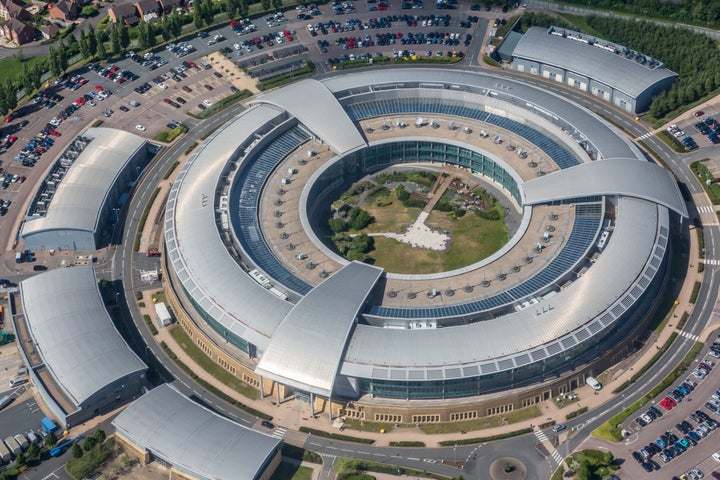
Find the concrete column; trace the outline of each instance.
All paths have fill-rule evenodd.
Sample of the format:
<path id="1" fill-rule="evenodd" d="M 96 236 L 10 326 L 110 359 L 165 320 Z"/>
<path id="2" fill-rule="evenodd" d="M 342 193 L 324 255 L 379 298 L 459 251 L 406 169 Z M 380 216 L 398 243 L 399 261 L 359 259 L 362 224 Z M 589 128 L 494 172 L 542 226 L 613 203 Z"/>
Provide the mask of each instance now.
<path id="1" fill-rule="evenodd" d="M 310 394 L 310 398 L 311 414 L 314 419 L 315 416 L 315 407 L 314 403 L 315 399 L 314 397 L 314 393 L 311 392 Z"/>
<path id="2" fill-rule="evenodd" d="M 264 385 L 264 380 L 262 376 L 260 376 L 260 388 L 261 398 L 265 398 Z"/>

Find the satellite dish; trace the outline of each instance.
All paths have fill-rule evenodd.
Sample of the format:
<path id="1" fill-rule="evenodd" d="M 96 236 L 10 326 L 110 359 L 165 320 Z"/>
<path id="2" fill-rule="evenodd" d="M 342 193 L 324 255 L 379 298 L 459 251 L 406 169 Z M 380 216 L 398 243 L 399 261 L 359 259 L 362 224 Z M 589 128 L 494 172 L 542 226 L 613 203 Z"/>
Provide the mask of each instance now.
<path id="1" fill-rule="evenodd" d="M 422 126 L 423 122 L 424 122 L 422 117 L 417 117 L 415 121 L 415 125 L 418 127 Z"/>

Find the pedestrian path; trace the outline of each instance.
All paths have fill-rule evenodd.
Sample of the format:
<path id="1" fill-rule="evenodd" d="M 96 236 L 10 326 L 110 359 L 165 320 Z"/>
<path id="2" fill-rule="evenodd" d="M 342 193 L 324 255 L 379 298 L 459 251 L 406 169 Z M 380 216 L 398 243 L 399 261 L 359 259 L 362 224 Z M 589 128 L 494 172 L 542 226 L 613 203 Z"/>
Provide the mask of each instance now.
<path id="1" fill-rule="evenodd" d="M 541 430 L 534 431 L 534 436 L 542 443 L 548 442 L 548 444 L 552 445 L 552 443 L 548 436 Z M 557 465 L 561 464 L 563 460 L 562 456 L 556 449 L 552 448 L 549 452 L 550 457 L 554 460 Z M 546 446 L 547 444 L 543 445 Z"/>
<path id="2" fill-rule="evenodd" d="M 549 439 L 542 430 L 538 430 L 534 432 L 534 434 L 538 440 L 539 440 L 542 442 L 549 441 Z"/>
<path id="3" fill-rule="evenodd" d="M 694 341 L 696 341 L 700 338 L 699 337 L 698 335 L 691 334 L 687 332 L 683 331 L 682 331 L 678 333 L 680 334 L 679 335 Z"/>
<path id="4" fill-rule="evenodd" d="M 271 436 L 279 439 L 283 439 L 287 432 L 287 428 L 281 427 L 276 427 L 274 431 L 270 434 Z"/>
<path id="5" fill-rule="evenodd" d="M 706 265 L 720 265 L 720 259 L 705 259 L 705 261 L 704 261 Z"/>
<path id="6" fill-rule="evenodd" d="M 636 138 L 636 141 L 642 141 L 651 137 L 655 135 L 655 133 L 653 132 L 647 132 L 647 133 L 641 136 Z"/>
<path id="7" fill-rule="evenodd" d="M 714 208 L 713 206 L 705 205 L 701 205 L 696 207 L 700 213 L 714 213 Z"/>

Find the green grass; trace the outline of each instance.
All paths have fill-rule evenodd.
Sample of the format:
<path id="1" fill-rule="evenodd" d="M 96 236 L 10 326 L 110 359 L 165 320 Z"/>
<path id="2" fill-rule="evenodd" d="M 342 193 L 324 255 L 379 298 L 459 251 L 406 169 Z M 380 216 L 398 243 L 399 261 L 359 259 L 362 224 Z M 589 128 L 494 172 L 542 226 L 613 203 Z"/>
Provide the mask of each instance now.
<path id="1" fill-rule="evenodd" d="M 240 402 L 226 394 L 222 391 L 198 376 L 190 367 L 180 360 L 177 356 L 168 346 L 164 341 L 160 341 L 160 346 L 168 357 L 182 370 L 203 388 L 213 393 L 227 403 L 238 407 L 259 418 L 270 421 L 273 417 Z"/>
<path id="2" fill-rule="evenodd" d="M 281 462 L 277 469 L 270 478 L 270 480 L 312 480 L 312 476 L 313 470 L 308 467 L 300 466 L 284 462 Z"/>
<path id="3" fill-rule="evenodd" d="M 171 143 L 176 138 L 180 135 L 189 131 L 189 128 L 185 125 L 182 124 L 170 130 L 163 130 L 158 133 L 155 138 L 157 140 L 166 143 Z"/>
<path id="4" fill-rule="evenodd" d="M 179 162 L 175 161 L 167 170 L 161 179 L 166 180 L 171 176 L 175 169 L 179 166 Z"/>
<path id="5" fill-rule="evenodd" d="M 502 418 L 506 418 L 506 423 L 511 424 L 520 422 L 535 418 L 542 414 L 538 406 L 533 406 L 499 415 L 457 422 L 435 423 L 421 424 L 420 428 L 424 433 L 429 434 L 457 433 L 463 431 L 473 431 L 498 427 L 504 424 Z"/>
<path id="6" fill-rule="evenodd" d="M 102 125 L 105 122 L 101 119 L 98 119 L 93 122 L 92 122 L 91 126 L 92 128 L 96 128 Z"/>
<path id="7" fill-rule="evenodd" d="M 114 450 L 115 442 L 111 437 L 101 444 L 97 445 L 87 452 L 85 452 L 81 458 L 74 458 L 68 461 L 65 466 L 65 471 L 76 480 L 80 480 L 87 477 L 107 459 L 111 456 Z"/>
<path id="8" fill-rule="evenodd" d="M 0 61 L 0 82 L 4 83 L 7 79 L 11 79 L 15 80 L 19 79 L 23 72 L 23 66 L 26 65 L 29 67 L 34 64 L 41 62 L 44 64 L 46 60 L 46 56 L 33 57 L 25 58 L 21 60 L 14 56 L 1 60 Z"/>
<path id="9" fill-rule="evenodd" d="M 466 266 L 488 257 L 500 249 L 508 240 L 508 231 L 503 219 L 493 220 L 484 219 L 470 212 L 459 218 L 453 218 L 451 212 L 444 212 L 433 210 L 426 221 L 427 225 L 436 229 L 449 231 L 452 236 L 452 241 L 448 250 L 442 252 L 419 248 L 382 236 L 374 236 L 375 249 L 368 254 L 374 264 L 380 266 L 393 273 L 421 274 L 452 270 Z M 417 218 L 422 209 L 405 207 L 395 196 L 395 192 L 391 192 L 381 207 L 373 197 L 360 204 L 376 220 L 363 231 L 367 233 L 402 232 Z"/>
<path id="10" fill-rule="evenodd" d="M 686 323 L 689 318 L 689 314 L 686 310 L 682 315 L 679 322 L 678 321 L 677 329 L 681 331 L 684 327 Z"/>
<path id="11" fill-rule="evenodd" d="M 699 291 L 701 287 L 701 282 L 697 281 L 693 284 L 693 289 L 691 293 L 691 298 L 690 296 L 689 302 L 693 304 L 696 303 L 699 293 Z"/>
<path id="12" fill-rule="evenodd" d="M 524 428 L 517 430 L 508 432 L 501 434 L 484 437 L 469 438 L 457 440 L 448 440 L 439 442 L 441 446 L 468 445 L 481 443 L 485 443 L 493 441 L 500 440 L 533 432 L 533 428 Z"/>
<path id="13" fill-rule="evenodd" d="M 339 434 L 332 433 L 321 430 L 315 429 L 308 427 L 301 426 L 300 429 L 301 432 L 310 434 L 318 437 L 327 438 L 348 442 L 352 443 L 371 444 L 376 442 L 372 439 L 360 438 L 347 435 Z"/>
<path id="14" fill-rule="evenodd" d="M 344 423 L 344 428 L 360 431 L 380 433 L 380 430 L 384 430 L 385 433 L 388 433 L 393 430 L 395 424 L 387 422 L 379 422 L 363 421 L 356 419 L 346 419 Z"/>
<path id="15" fill-rule="evenodd" d="M 335 464 L 334 469 L 338 480 L 352 478 L 361 478 L 351 476 L 357 474 L 367 474 L 367 472 L 374 472 L 406 477 L 422 477 L 436 479 L 446 479 L 447 477 L 420 470 L 413 469 L 389 464 L 370 461 L 342 458 Z"/>
<path id="16" fill-rule="evenodd" d="M 262 91 L 282 86 L 304 78 L 310 77 L 314 75 L 316 68 L 312 62 L 308 61 L 305 66 L 301 69 L 281 75 L 257 84 L 258 89 Z"/>
<path id="17" fill-rule="evenodd" d="M 591 435 L 599 438 L 617 442 L 622 441 L 622 434 L 620 426 L 628 417 L 641 408 L 651 400 L 660 394 L 681 376 L 682 376 L 692 363 L 696 355 L 703 347 L 702 343 L 696 342 L 676 368 L 669 374 L 648 393 L 624 410 L 620 412 L 594 430 Z"/>
<path id="18" fill-rule="evenodd" d="M 698 182 L 705 190 L 709 198 L 713 205 L 717 205 L 720 204 L 720 185 L 714 181 L 714 178 L 704 163 L 707 159 L 693 162 L 690 164 L 690 168 L 695 175 Z M 707 184 L 708 179 L 712 183 Z"/>
<path id="19" fill-rule="evenodd" d="M 210 107 L 203 110 L 196 114 L 190 112 L 186 113 L 193 118 L 202 119 L 206 119 L 227 108 L 253 95 L 249 90 L 245 89 L 236 93 L 234 93 L 217 101 Z M 186 155 L 190 151 L 186 150 Z"/>
<path id="20" fill-rule="evenodd" d="M 133 246 L 133 251 L 139 251 L 141 240 L 143 230 L 151 207 L 160 191 L 160 187 L 156 187 L 145 206 L 138 225 Z"/>
<path id="21" fill-rule="evenodd" d="M 176 326 L 169 330 L 170 334 L 177 343 L 194 362 L 204 370 L 215 378 L 235 391 L 248 398 L 254 400 L 259 398 L 259 394 L 258 390 L 244 382 L 217 364 L 202 351 L 185 332 L 181 327 Z"/>

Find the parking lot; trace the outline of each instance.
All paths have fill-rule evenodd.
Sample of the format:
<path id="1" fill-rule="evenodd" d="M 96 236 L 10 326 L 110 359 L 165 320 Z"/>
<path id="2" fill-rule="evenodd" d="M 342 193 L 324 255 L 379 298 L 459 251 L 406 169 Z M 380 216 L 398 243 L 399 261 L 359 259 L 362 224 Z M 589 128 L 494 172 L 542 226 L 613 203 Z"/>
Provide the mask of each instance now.
<path id="1" fill-rule="evenodd" d="M 627 457 L 622 469 L 631 474 L 630 478 L 648 478 L 659 477 L 697 480 L 716 471 L 720 473 L 720 461 L 712 456 L 720 449 L 718 429 L 720 425 L 720 378 L 715 363 L 720 354 L 720 334 L 711 346 L 707 349 L 688 376 L 677 380 L 668 390 L 630 420 L 629 429 L 636 433 L 626 439 L 627 452 L 614 452 L 617 457 Z"/>

